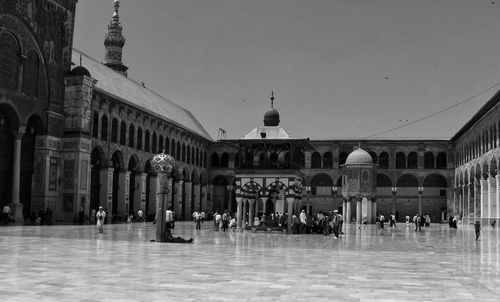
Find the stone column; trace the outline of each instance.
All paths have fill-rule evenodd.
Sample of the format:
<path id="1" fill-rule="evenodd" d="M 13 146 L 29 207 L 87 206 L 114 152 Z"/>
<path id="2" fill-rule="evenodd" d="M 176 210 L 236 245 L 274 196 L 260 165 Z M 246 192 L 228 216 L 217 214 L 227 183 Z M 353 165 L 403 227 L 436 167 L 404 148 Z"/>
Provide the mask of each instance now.
<path id="1" fill-rule="evenodd" d="M 175 195 L 174 193 L 173 199 L 172 210 L 175 212 L 177 221 L 178 220 L 180 220 L 182 214 L 181 212 L 182 208 L 179 209 L 179 205 L 181 198 L 183 185 L 183 181 L 181 180 L 178 182 L 174 183 L 175 191 L 174 189 Z"/>
<path id="2" fill-rule="evenodd" d="M 208 207 L 207 202 L 207 186 L 201 186 L 201 194 L 200 207 L 201 209 L 206 211 Z"/>
<path id="3" fill-rule="evenodd" d="M 236 217 L 237 223 L 237 229 L 240 230 L 242 229 L 242 219 L 243 203 L 243 199 L 242 197 L 238 197 L 236 198 L 237 202 L 237 219 Z"/>
<path id="4" fill-rule="evenodd" d="M 500 174 L 499 176 L 497 172 L 496 178 L 495 176 L 496 184 L 496 214 L 495 218 L 497 221 L 498 224 L 500 221 L 498 221 L 500 218 Z"/>
<path id="5" fill-rule="evenodd" d="M 488 188 L 488 181 L 482 177 L 480 181 L 480 205 L 481 209 L 480 220 L 481 224 L 483 225 L 487 222 L 485 221 L 488 216 Z"/>
<path id="6" fill-rule="evenodd" d="M 184 181 L 185 191 L 185 198 L 183 202 L 184 204 L 184 218 L 187 220 L 191 220 L 193 211 L 191 208 L 191 201 L 192 195 L 191 197 L 192 189 L 192 183 L 188 181 L 186 181 L 185 183 Z"/>
<path id="7" fill-rule="evenodd" d="M 126 206 L 128 203 L 128 181 L 130 176 L 130 172 L 128 171 L 124 171 L 126 172 L 119 172 L 118 180 L 118 184 L 119 188 L 117 194 L 118 194 L 117 199 L 117 214 L 122 216 L 123 219 L 127 213 L 126 210 Z"/>
<path id="8" fill-rule="evenodd" d="M 231 214 L 233 210 L 232 207 L 233 188 L 232 186 L 228 186 L 228 212 Z"/>
<path id="9" fill-rule="evenodd" d="M 481 206 L 480 199 L 481 201 L 480 192 L 481 194 L 480 187 L 480 180 L 476 179 L 474 181 L 473 187 L 474 185 L 474 221 L 479 220 L 481 216 Z"/>
<path id="10" fill-rule="evenodd" d="M 167 202 L 168 182 L 168 174 L 163 172 L 158 172 L 158 184 L 157 186 L 158 190 L 157 194 L 158 198 L 157 197 L 156 222 L 156 242 L 164 242 L 164 237 L 163 235 L 165 231 L 165 226 L 166 212 L 168 201 Z"/>
<path id="11" fill-rule="evenodd" d="M 361 218 L 360 223 L 361 223 L 364 216 L 368 217 L 367 218 L 367 222 L 371 221 L 370 220 L 371 212 L 371 201 L 368 200 L 367 197 L 363 197 L 361 201 Z"/>
<path id="12" fill-rule="evenodd" d="M 396 215 L 396 191 L 393 191 L 392 194 L 392 213 L 390 213 Z"/>
<path id="13" fill-rule="evenodd" d="M 201 208 L 199 198 L 200 200 L 200 185 L 198 184 L 194 184 L 192 185 L 193 187 L 192 191 L 193 193 L 192 198 L 192 202 L 191 204 L 195 207 L 191 209 L 194 213 L 195 210 L 201 212 Z"/>
<path id="14" fill-rule="evenodd" d="M 21 147 L 22 137 L 25 133 L 25 129 L 21 129 L 14 133 L 15 137 L 14 145 L 13 158 L 13 168 L 12 191 L 12 204 L 14 215 L 15 221 L 24 221 L 23 212 L 23 204 L 20 203 L 20 175 L 21 153 Z"/>
<path id="15" fill-rule="evenodd" d="M 142 204 L 142 200 L 143 196 L 142 191 L 142 174 L 140 173 L 135 173 L 133 178 L 132 176 L 130 182 L 133 182 L 135 190 L 134 191 L 134 196 L 132 208 L 129 209 L 129 212 L 136 214 Z"/>
<path id="16" fill-rule="evenodd" d="M 361 199 L 357 198 L 356 201 L 356 223 L 361 223 L 362 215 L 361 203 Z"/>
<path id="17" fill-rule="evenodd" d="M 473 214 L 474 217 L 474 208 L 472 207 L 474 204 L 474 200 L 472 200 L 472 191 L 473 189 L 472 184 L 467 184 L 467 216 L 469 222 L 471 214 Z"/>
<path id="18" fill-rule="evenodd" d="M 466 189 L 467 189 L 465 185 L 463 185 L 462 188 L 461 200 L 460 204 L 462 216 L 462 220 L 464 220 L 465 219 L 467 214 L 466 213 L 466 198 L 467 194 Z"/>
<path id="19" fill-rule="evenodd" d="M 146 185 L 147 173 L 143 173 L 141 174 L 140 183 L 140 190 L 141 194 L 140 205 L 140 210 L 141 208 L 144 214 L 146 210 Z M 135 215 L 137 214 L 137 210 L 134 214 Z"/>
<path id="20" fill-rule="evenodd" d="M 111 210 L 112 198 L 113 173 L 114 169 L 114 168 L 110 167 L 106 167 L 102 169 L 101 168 L 100 175 L 101 182 L 100 195 L 100 202 L 99 206 L 101 206 L 105 209 Z"/>
<path id="21" fill-rule="evenodd" d="M 348 225 L 351 221 L 351 201 L 349 198 L 346 202 L 346 213 L 345 217 L 346 216 L 344 220 L 344 223 L 348 223 Z"/>
<path id="22" fill-rule="evenodd" d="M 267 212 L 266 214 L 267 204 L 267 198 L 262 198 L 264 199 L 261 199 L 263 203 L 263 214 L 264 216 L 268 214 Z"/>
<path id="23" fill-rule="evenodd" d="M 376 221 L 377 209 L 377 205 L 375 199 L 372 203 L 372 219 L 371 223 L 375 223 Z"/>
<path id="24" fill-rule="evenodd" d="M 488 209 L 489 207 L 488 213 L 488 217 L 490 220 L 496 216 L 496 180 L 494 176 L 490 175 L 488 179 Z"/>
<path id="25" fill-rule="evenodd" d="M 248 224 L 250 227 L 253 226 L 254 213 L 254 209 L 255 199 L 249 199 L 249 213 Z"/>
<path id="26" fill-rule="evenodd" d="M 343 203 L 342 214 L 345 220 L 346 217 L 347 203 L 346 199 L 343 199 Z"/>
<path id="27" fill-rule="evenodd" d="M 294 203 L 294 197 L 288 197 L 286 198 L 288 207 L 287 210 L 288 210 L 287 221 L 287 229 L 290 234 L 292 230 L 292 215 Z"/>
<path id="28" fill-rule="evenodd" d="M 423 190 L 419 190 L 418 195 L 418 213 L 419 213 L 421 217 L 422 215 L 422 200 Z"/>
<path id="29" fill-rule="evenodd" d="M 156 175 L 151 175 L 150 177 L 149 188 L 148 207 L 149 213 L 145 212 L 146 219 L 148 215 L 151 215 L 153 210 L 156 215 L 156 202 L 158 186 L 158 176 Z M 167 204 L 166 207 L 168 207 L 168 197 L 166 197 Z"/>

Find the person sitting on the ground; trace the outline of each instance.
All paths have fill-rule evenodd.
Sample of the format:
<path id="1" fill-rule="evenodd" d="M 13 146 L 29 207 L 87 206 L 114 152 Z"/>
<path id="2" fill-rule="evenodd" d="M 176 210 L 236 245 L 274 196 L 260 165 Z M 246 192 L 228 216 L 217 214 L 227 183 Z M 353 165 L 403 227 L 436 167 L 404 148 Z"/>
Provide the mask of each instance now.
<path id="1" fill-rule="evenodd" d="M 165 242 L 178 243 L 192 243 L 193 241 L 193 239 L 191 238 L 187 240 L 181 237 L 173 237 L 172 233 L 171 233 L 170 229 L 167 228 L 165 233 L 166 235 Z"/>

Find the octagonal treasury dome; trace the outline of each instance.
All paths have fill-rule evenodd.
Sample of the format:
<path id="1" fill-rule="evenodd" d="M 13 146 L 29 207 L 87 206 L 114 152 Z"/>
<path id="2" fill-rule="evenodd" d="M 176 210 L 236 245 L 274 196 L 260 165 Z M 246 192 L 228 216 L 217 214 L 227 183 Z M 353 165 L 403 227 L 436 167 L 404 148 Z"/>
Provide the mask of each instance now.
<path id="1" fill-rule="evenodd" d="M 345 165 L 371 165 L 373 164 L 373 160 L 370 154 L 366 151 L 360 148 L 357 148 L 357 149 L 351 152 L 348 156 L 346 160 Z"/>

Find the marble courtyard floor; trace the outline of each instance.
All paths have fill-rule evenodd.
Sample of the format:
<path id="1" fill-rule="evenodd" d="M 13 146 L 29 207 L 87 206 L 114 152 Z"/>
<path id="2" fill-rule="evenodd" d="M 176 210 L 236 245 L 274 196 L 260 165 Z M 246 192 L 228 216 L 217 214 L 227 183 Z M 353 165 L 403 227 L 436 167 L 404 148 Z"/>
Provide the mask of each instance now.
<path id="1" fill-rule="evenodd" d="M 173 235 L 194 239 L 194 244 L 150 243 L 155 235 L 155 226 L 149 223 L 105 225 L 105 234 L 97 234 L 95 226 L 83 225 L 28 226 L 0 226 L 0 301 L 500 301 L 500 231 L 485 227 L 479 241 L 475 241 L 472 226 L 459 226 L 459 230 L 450 230 L 447 225 L 434 225 L 417 233 L 401 224 L 394 230 L 377 231 L 374 225 L 360 230 L 356 225 L 349 225 L 343 238 L 334 240 L 333 236 L 313 235 L 288 235 L 279 233 L 213 232 L 207 222 L 201 231 L 196 231 L 192 223 L 178 221 Z"/>

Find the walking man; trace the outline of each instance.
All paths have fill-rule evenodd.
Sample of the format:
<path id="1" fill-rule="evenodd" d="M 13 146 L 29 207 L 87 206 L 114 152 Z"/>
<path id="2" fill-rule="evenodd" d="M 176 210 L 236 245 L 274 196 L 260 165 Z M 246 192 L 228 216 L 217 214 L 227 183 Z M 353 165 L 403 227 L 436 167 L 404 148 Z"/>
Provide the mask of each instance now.
<path id="1" fill-rule="evenodd" d="M 474 225 L 475 232 L 476 236 L 476 241 L 477 241 L 480 235 L 481 226 L 479 221 L 476 221 Z"/>

